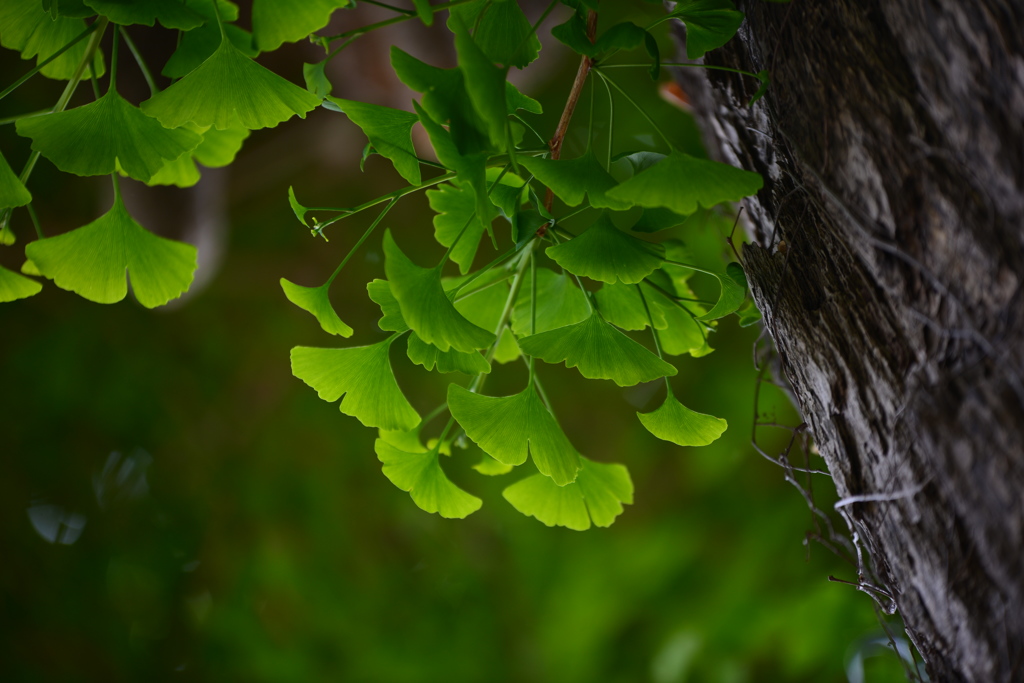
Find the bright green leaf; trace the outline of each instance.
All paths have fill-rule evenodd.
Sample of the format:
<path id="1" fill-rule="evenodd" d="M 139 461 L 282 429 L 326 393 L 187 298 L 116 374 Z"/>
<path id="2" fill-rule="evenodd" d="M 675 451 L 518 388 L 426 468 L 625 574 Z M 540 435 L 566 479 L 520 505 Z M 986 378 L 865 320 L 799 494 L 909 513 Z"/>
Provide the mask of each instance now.
<path id="1" fill-rule="evenodd" d="M 47 157 L 61 170 L 83 176 L 111 174 L 117 169 L 138 180 L 146 182 L 168 162 L 195 148 L 203 139 L 194 132 L 183 128 L 171 130 L 130 104 L 115 91 L 110 90 L 98 100 L 86 105 L 62 112 L 21 119 L 16 122 L 17 133 L 32 139 L 32 148 Z"/>
<path id="2" fill-rule="evenodd" d="M 437 371 L 443 373 L 460 372 L 472 375 L 491 372 L 491 366 L 480 353 L 476 351 L 465 353 L 452 349 L 442 352 L 435 346 L 424 341 L 413 332 L 408 339 L 407 351 L 409 359 L 414 363 L 423 366 L 427 371 L 432 370 L 436 367 Z"/>
<path id="3" fill-rule="evenodd" d="M 0 302 L 5 303 L 32 296 L 38 293 L 42 289 L 42 285 L 36 281 L 7 269 L 0 267 Z"/>
<path id="4" fill-rule="evenodd" d="M 330 302 L 328 291 L 331 283 L 316 287 L 306 287 L 295 284 L 281 277 L 280 284 L 288 300 L 300 308 L 312 314 L 326 332 L 344 337 L 350 337 L 353 333 L 353 329 L 342 321 L 338 316 Z"/>
<path id="5" fill-rule="evenodd" d="M 159 237 L 146 230 L 132 219 L 118 195 L 110 211 L 87 225 L 58 236 L 35 241 L 26 246 L 26 254 L 44 275 L 61 288 L 75 292 L 86 299 L 100 303 L 112 303 L 122 300 L 127 293 L 126 272 L 130 276 L 132 289 L 139 302 L 147 308 L 160 306 L 181 295 L 190 286 L 197 263 L 195 246 Z"/>
<path id="6" fill-rule="evenodd" d="M 388 430 L 408 430 L 417 426 L 421 419 L 399 388 L 390 365 L 389 348 L 398 335 L 369 346 L 342 348 L 294 347 L 291 352 L 291 366 L 293 374 L 317 391 L 320 398 L 328 402 L 335 402 L 344 395 L 339 411 L 358 419 L 363 425 Z"/>
<path id="7" fill-rule="evenodd" d="M 676 374 L 676 369 L 608 323 L 595 311 L 586 321 L 519 339 L 519 345 L 523 353 L 539 358 L 550 364 L 564 362 L 568 368 L 577 367 L 583 376 L 592 379 L 610 379 L 620 386 L 629 386 Z"/>
<path id="8" fill-rule="evenodd" d="M 731 0 L 684 0 L 676 4 L 671 16 L 682 20 L 686 26 L 686 46 L 688 59 L 698 59 L 708 51 L 720 47 L 733 37 L 744 19 L 743 13 L 736 11 Z"/>
<path id="9" fill-rule="evenodd" d="M 629 206 L 637 205 L 647 208 L 664 207 L 678 214 L 688 215 L 695 212 L 699 206 L 710 207 L 725 201 L 737 201 L 758 191 L 764 185 L 761 176 L 726 164 L 696 158 L 681 152 L 672 152 L 669 156 L 614 188 L 608 191 L 608 196 Z"/>
<path id="10" fill-rule="evenodd" d="M 62 16 L 53 19 L 42 7 L 39 0 L 3 0 L 0 4 L 0 44 L 9 49 L 20 51 L 22 59 L 36 58 L 37 64 L 44 61 L 58 51 L 84 31 L 86 24 L 81 19 Z M 45 77 L 60 80 L 67 80 L 71 78 L 84 57 L 89 39 L 85 38 L 46 66 L 40 71 Z M 105 73 L 105 63 L 98 51 L 93 65 L 97 78 Z"/>
<path id="11" fill-rule="evenodd" d="M 442 288 L 440 269 L 426 269 L 415 265 L 398 247 L 388 230 L 384 235 L 385 270 L 393 293 L 399 304 L 404 320 L 422 339 L 444 351 L 454 348 L 459 351 L 470 352 L 486 347 L 495 340 L 494 334 L 471 323 L 460 314 Z"/>
<path id="12" fill-rule="evenodd" d="M 474 0 L 466 4 L 451 7 L 451 17 L 458 16 L 464 26 L 474 26 L 473 38 L 490 61 L 510 67 L 522 68 L 537 59 L 541 45 L 529 21 L 515 0 L 510 1 Z M 449 19 L 449 27 L 456 34 L 458 26 L 453 26 L 454 19 Z"/>
<path id="13" fill-rule="evenodd" d="M 746 295 L 746 280 L 741 265 L 732 262 L 727 268 L 727 273 L 723 274 L 717 273 L 713 274 L 719 281 L 721 291 L 719 299 L 713 308 L 706 314 L 699 317 L 700 321 L 709 321 L 724 317 L 729 314 L 735 312 L 742 304 Z"/>
<path id="14" fill-rule="evenodd" d="M 503 464 L 514 466 L 524 463 L 529 453 L 540 472 L 548 477 L 560 487 L 573 481 L 580 466 L 578 453 L 566 437 L 555 419 L 541 401 L 532 384 L 518 394 L 499 398 L 476 394 L 451 383 L 448 390 L 448 405 L 452 414 L 472 440 L 486 453 Z"/>
<path id="15" fill-rule="evenodd" d="M 633 485 L 627 469 L 623 465 L 599 463 L 581 457 L 581 468 L 574 483 L 559 488 L 548 478 L 538 475 L 528 477 L 506 488 L 502 495 L 520 512 L 534 517 L 548 526 L 562 526 L 575 530 L 587 530 L 593 524 L 602 527 L 610 526 L 623 511 L 622 503 L 633 504 Z"/>
<path id="16" fill-rule="evenodd" d="M 210 58 L 175 84 L 141 104 L 144 113 L 159 119 L 164 126 L 174 128 L 189 122 L 202 126 L 212 126 L 218 129 L 237 128 L 257 129 L 275 126 L 295 115 L 302 117 L 320 104 L 321 99 L 268 70 L 247 57 L 228 40 L 222 40 L 220 45 Z"/>
<path id="17" fill-rule="evenodd" d="M 512 471 L 513 466 L 501 463 L 485 453 L 481 453 L 482 456 L 481 461 L 473 465 L 472 468 L 481 474 L 488 476 L 498 476 L 506 474 Z"/>
<path id="18" fill-rule="evenodd" d="M 649 324 L 647 309 L 654 322 L 655 329 L 663 329 L 668 326 L 662 309 L 648 302 L 646 310 L 639 290 L 636 285 L 605 284 L 595 293 L 598 309 L 605 320 L 622 329 L 629 330 L 644 330 Z"/>
<path id="19" fill-rule="evenodd" d="M 145 184 L 152 186 L 167 186 L 172 185 L 182 188 L 193 187 L 201 177 L 200 172 L 193 159 L 192 154 L 187 152 L 176 159 L 166 162 Z"/>
<path id="20" fill-rule="evenodd" d="M 360 128 L 378 153 L 392 161 L 399 174 L 411 184 L 418 186 L 421 182 L 419 163 L 411 138 L 411 128 L 419 120 L 415 114 L 386 107 L 328 96 L 328 101 L 332 102 Z"/>
<path id="21" fill-rule="evenodd" d="M 325 72 L 325 67 L 329 61 L 325 60 L 317 63 L 303 63 L 303 75 L 307 90 L 321 98 L 327 98 L 331 93 L 333 87 Z"/>
<path id="22" fill-rule="evenodd" d="M 0 209 L 4 209 L 22 206 L 32 201 L 32 197 L 30 193 L 10 167 L 4 156 L 0 152 Z"/>
<path id="23" fill-rule="evenodd" d="M 556 273 L 548 268 L 538 267 L 536 271 L 537 280 L 535 329 L 533 329 L 531 301 L 533 297 L 533 280 L 528 276 L 521 288 L 512 313 L 512 329 L 517 336 L 521 337 L 575 324 L 585 320 L 589 317 L 590 311 L 584 292 L 578 288 L 566 273 Z"/>
<path id="24" fill-rule="evenodd" d="M 629 208 L 629 202 L 623 199 L 613 198 L 609 191 L 616 187 L 616 181 L 598 162 L 592 150 L 588 150 L 583 156 L 572 160 L 553 160 L 537 157 L 519 156 L 519 163 L 533 173 L 536 179 L 547 187 L 569 206 L 579 206 L 586 195 L 592 207 L 619 210 Z"/>
<path id="25" fill-rule="evenodd" d="M 386 477 L 401 490 L 409 492 L 415 504 L 426 512 L 437 513 L 446 518 L 464 518 L 481 507 L 480 499 L 461 490 L 450 481 L 441 469 L 436 450 L 417 452 L 407 452 L 388 443 L 381 438 L 375 442 L 375 451 L 383 466 L 383 471 Z"/>
<path id="26" fill-rule="evenodd" d="M 619 283 L 630 284 L 638 283 L 660 266 L 663 261 L 664 248 L 657 244 L 645 242 L 616 228 L 607 214 L 603 213 L 589 229 L 575 238 L 546 249 L 546 254 L 563 268 L 571 273 L 611 284 Z"/>
<path id="27" fill-rule="evenodd" d="M 400 307 L 392 292 L 390 285 L 386 280 L 376 279 L 367 284 L 367 291 L 370 299 L 379 305 L 382 311 L 382 318 L 378 321 L 378 325 L 382 331 L 404 332 L 410 329 L 402 316 Z"/>
<path id="28" fill-rule="evenodd" d="M 254 41 L 260 51 L 274 51 L 286 42 L 295 42 L 306 38 L 309 34 L 322 28 L 327 25 L 335 9 L 349 6 L 353 4 L 352 0 L 254 0 L 252 10 L 252 21 Z"/>
<path id="29" fill-rule="evenodd" d="M 727 427 L 726 420 L 712 416 L 695 412 L 680 403 L 670 392 L 661 406 L 650 413 L 637 413 L 638 417 L 648 431 L 660 439 L 674 443 L 680 446 L 705 446 L 717 440 L 725 431 Z"/>
<path id="30" fill-rule="evenodd" d="M 206 17 L 190 9 L 178 0 L 85 0 L 85 3 L 99 14 L 108 17 L 114 24 L 127 25 L 140 24 L 153 27 L 157 20 L 166 28 L 188 31 L 206 23 Z"/>
<path id="31" fill-rule="evenodd" d="M 37 277 L 43 277 L 43 274 L 39 271 L 37 266 L 30 259 L 26 259 L 22 265 L 20 269 L 22 274 Z"/>

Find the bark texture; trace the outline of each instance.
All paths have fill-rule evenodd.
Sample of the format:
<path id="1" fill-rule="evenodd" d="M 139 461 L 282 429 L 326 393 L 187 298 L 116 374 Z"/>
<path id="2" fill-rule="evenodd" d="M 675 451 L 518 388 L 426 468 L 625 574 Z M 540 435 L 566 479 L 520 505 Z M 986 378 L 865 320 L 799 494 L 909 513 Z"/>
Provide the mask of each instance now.
<path id="1" fill-rule="evenodd" d="M 871 556 L 877 578 L 894 599 L 933 681 L 1024 682 L 1024 179 L 1024 1 L 1008 0 L 795 0 L 788 4 L 739 0 L 747 18 L 736 40 L 705 57 L 705 63 L 771 73 L 772 87 L 753 108 L 746 105 L 759 83 L 721 70 L 680 69 L 679 80 L 690 95 L 712 152 L 725 161 L 763 174 L 765 189 L 746 202 L 749 231 L 757 244 L 744 251 L 746 273 L 803 414 L 843 496 L 871 498 L 845 508 Z"/>

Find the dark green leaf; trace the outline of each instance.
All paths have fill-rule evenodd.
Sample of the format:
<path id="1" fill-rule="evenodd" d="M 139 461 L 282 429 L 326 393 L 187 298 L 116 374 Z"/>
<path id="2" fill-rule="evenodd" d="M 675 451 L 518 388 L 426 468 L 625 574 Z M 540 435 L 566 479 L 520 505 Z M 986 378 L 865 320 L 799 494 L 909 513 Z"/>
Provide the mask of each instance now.
<path id="1" fill-rule="evenodd" d="M 411 137 L 411 128 L 419 120 L 415 114 L 386 107 L 350 100 L 328 97 L 327 99 L 339 107 L 363 132 L 378 153 L 392 161 L 396 169 L 410 184 L 419 185 L 421 181 L 419 164 Z"/>
<path id="2" fill-rule="evenodd" d="M 491 366 L 480 353 L 475 351 L 467 353 L 457 351 L 453 349 L 442 352 L 437 347 L 425 342 L 415 333 L 411 333 L 408 342 L 407 351 L 409 359 L 414 363 L 423 366 L 427 371 L 432 370 L 436 367 L 437 371 L 443 373 L 460 372 L 472 375 L 491 372 Z"/>
<path id="3" fill-rule="evenodd" d="M 642 330 L 649 326 L 648 309 L 656 329 L 664 329 L 668 326 L 664 313 L 661 308 L 655 306 L 649 301 L 646 310 L 639 290 L 636 285 L 605 284 L 594 294 L 601 314 L 607 321 L 622 329 L 629 330 Z"/>
<path id="4" fill-rule="evenodd" d="M 253 37 L 257 48 L 261 51 L 273 51 L 286 42 L 294 42 L 304 39 L 309 34 L 326 26 L 335 10 L 353 5 L 352 0 L 254 0 L 252 8 Z"/>
<path id="5" fill-rule="evenodd" d="M 592 207 L 619 210 L 631 207 L 629 200 L 613 198 L 609 191 L 616 187 L 616 181 L 598 162 L 592 150 L 588 150 L 583 156 L 572 160 L 551 160 L 538 157 L 519 156 L 519 163 L 533 173 L 537 180 L 551 189 L 553 193 L 570 206 L 579 206 L 586 195 Z"/>
<path id="6" fill-rule="evenodd" d="M 661 245 L 645 242 L 616 228 L 606 213 L 602 213 L 596 222 L 586 231 L 572 240 L 547 248 L 546 254 L 563 268 L 573 274 L 612 284 L 618 283 L 633 284 L 641 281 L 662 264 L 664 249 Z"/>
<path id="7" fill-rule="evenodd" d="M 54 19 L 42 7 L 39 0 L 1 0 L 0 5 L 0 44 L 7 48 L 20 52 L 22 59 L 36 58 L 37 64 L 46 60 L 82 33 L 87 26 L 82 19 L 60 16 Z M 72 78 L 85 55 L 89 39 L 84 39 L 41 69 L 41 73 L 48 78 L 66 80 Z M 105 63 L 99 51 L 92 65 L 98 78 L 105 73 Z"/>
<path id="8" fill-rule="evenodd" d="M 459 67 L 463 74 L 465 87 L 474 108 L 484 123 L 492 147 L 498 150 L 505 149 L 507 124 L 506 77 L 507 69 L 497 68 L 473 38 L 457 13 L 452 13 L 449 24 L 455 35 L 455 44 Z"/>
<path id="9" fill-rule="evenodd" d="M 681 0 L 670 15 L 681 20 L 686 24 L 686 38 L 687 58 L 692 59 L 700 58 L 708 51 L 722 46 L 736 33 L 744 18 L 743 13 L 736 11 L 731 0 Z"/>
<path id="10" fill-rule="evenodd" d="M 713 308 L 706 314 L 699 317 L 700 321 L 709 321 L 721 318 L 736 311 L 742 303 L 746 295 L 746 280 L 741 265 L 733 263 L 728 266 L 727 273 L 713 275 L 718 279 L 721 291 L 719 299 Z"/>
<path id="11" fill-rule="evenodd" d="M 114 23 L 122 25 L 140 24 L 153 27 L 157 20 L 166 28 L 188 31 L 201 25 L 207 21 L 204 16 L 190 9 L 178 0 L 85 0 L 85 4 Z"/>
<path id="12" fill-rule="evenodd" d="M 490 61 L 509 67 L 523 68 L 538 57 L 541 45 L 533 30 L 531 25 L 516 1 L 474 0 L 466 4 L 456 6 L 451 9 L 451 17 L 457 17 L 465 27 L 473 27 L 473 38 Z M 449 28 L 456 34 L 458 25 L 453 25 L 454 19 L 449 19 Z"/>
<path id="13" fill-rule="evenodd" d="M 571 325 L 582 322 L 588 318 L 590 311 L 585 295 L 566 273 L 556 273 L 548 268 L 538 267 L 536 271 L 537 292 L 536 297 L 536 326 L 533 330 L 531 301 L 533 297 L 533 278 L 527 278 L 521 288 L 512 313 L 512 329 L 517 336 L 521 337 Z"/>
<path id="14" fill-rule="evenodd" d="M 10 167 L 3 155 L 0 153 L 0 209 L 4 209 L 22 206 L 32 201 L 32 196 L 24 185 Z"/>
<path id="15" fill-rule="evenodd" d="M 239 16 L 238 6 L 228 0 L 217 0 L 216 12 L 211 0 L 185 0 L 185 6 L 205 17 L 206 21 L 202 26 L 182 34 L 178 47 L 164 66 L 160 73 L 170 78 L 181 78 L 199 66 L 211 56 L 221 44 L 221 33 L 218 22 L 218 12 L 223 25 L 224 33 L 233 45 L 249 57 L 254 57 L 260 53 L 254 48 L 251 34 L 231 22 L 236 21 Z"/>

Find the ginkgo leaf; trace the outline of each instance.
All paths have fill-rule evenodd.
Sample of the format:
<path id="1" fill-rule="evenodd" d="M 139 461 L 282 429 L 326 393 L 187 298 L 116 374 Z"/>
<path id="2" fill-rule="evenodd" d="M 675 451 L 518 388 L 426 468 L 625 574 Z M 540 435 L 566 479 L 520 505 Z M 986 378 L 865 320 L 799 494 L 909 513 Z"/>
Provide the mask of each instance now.
<path id="1" fill-rule="evenodd" d="M 501 271 L 496 269 L 473 284 L 477 290 L 467 295 L 461 294 L 455 299 L 455 308 L 470 322 L 484 329 L 495 330 L 499 321 L 504 305 L 508 298 L 509 288 L 504 280 L 483 287 L 488 277 L 502 277 Z M 511 330 L 507 326 L 502 331 L 492 359 L 503 364 L 517 359 L 521 354 Z"/>
<path id="2" fill-rule="evenodd" d="M 38 293 L 42 289 L 42 285 L 36 281 L 7 269 L 0 267 L 0 301 L 5 303 L 32 296 Z"/>
<path id="3" fill-rule="evenodd" d="M 0 210 L 25 205 L 32 201 L 32 195 L 27 189 L 10 167 L 4 156 L 0 152 Z"/>
<path id="4" fill-rule="evenodd" d="M 398 448 L 379 438 L 374 446 L 378 458 L 383 465 L 383 473 L 398 488 L 409 493 L 416 505 L 426 512 L 439 514 L 443 517 L 461 519 L 481 508 L 481 500 L 457 487 L 447 478 L 440 466 L 437 450 L 409 452 Z"/>
<path id="5" fill-rule="evenodd" d="M 384 234 L 383 247 L 385 258 L 385 270 L 393 293 L 399 304 L 404 321 L 425 341 L 444 351 L 454 348 L 459 351 L 470 352 L 486 347 L 496 339 L 494 334 L 471 323 L 460 314 L 442 288 L 440 270 L 421 268 L 408 259 L 395 242 L 388 229 Z"/>
<path id="6" fill-rule="evenodd" d="M 471 466 L 473 469 L 486 476 L 498 476 L 506 474 L 512 471 L 513 466 L 501 463 L 485 453 L 481 453 L 481 461 Z"/>
<path id="7" fill-rule="evenodd" d="M 674 443 L 680 446 L 705 446 L 717 440 L 727 429 L 727 422 L 723 419 L 693 411 L 682 404 L 669 392 L 662 406 L 649 413 L 636 413 L 639 419 L 647 430 L 660 439 Z"/>
<path id="8" fill-rule="evenodd" d="M 459 67 L 463 74 L 465 87 L 473 106 L 480 116 L 489 135 L 491 144 L 496 150 L 504 150 L 506 143 L 507 115 L 506 88 L 505 84 L 507 69 L 497 68 L 470 33 L 459 14 L 454 12 L 450 14 L 449 26 L 455 34 L 455 45 Z"/>
<path id="9" fill-rule="evenodd" d="M 737 263 L 730 263 L 727 267 L 727 273 L 723 274 L 716 273 L 712 274 L 718 279 L 721 289 L 720 296 L 714 307 L 704 315 L 700 316 L 698 320 L 709 321 L 724 317 L 736 311 L 742 304 L 745 298 L 747 285 L 745 275 L 741 266 Z"/>
<path id="10" fill-rule="evenodd" d="M 607 214 L 603 213 L 589 229 L 575 238 L 546 249 L 546 254 L 563 268 L 571 273 L 611 284 L 636 284 L 662 265 L 664 249 L 661 245 L 645 242 L 616 228 Z"/>
<path id="11" fill-rule="evenodd" d="M 114 23 L 122 25 L 140 24 L 152 27 L 157 20 L 166 28 L 188 31 L 201 25 L 206 22 L 206 17 L 190 9 L 178 0 L 84 0 L 85 4 Z"/>
<path id="12" fill-rule="evenodd" d="M 182 128 L 171 130 L 130 104 L 114 90 L 110 90 L 94 102 L 70 110 L 17 120 L 16 126 L 18 134 L 32 139 L 32 148 L 47 157 L 61 170 L 83 176 L 111 174 L 118 169 L 136 180 L 147 181 L 168 162 L 195 148 L 202 140 L 201 136 L 190 130 Z"/>
<path id="13" fill-rule="evenodd" d="M 171 185 L 183 188 L 192 187 L 200 180 L 201 174 L 193 159 L 191 153 L 186 153 L 173 160 L 166 162 L 145 184 L 152 186 L 167 186 Z"/>
<path id="14" fill-rule="evenodd" d="M 506 89 L 507 111 L 509 115 L 515 114 L 519 109 L 535 114 L 543 114 L 543 108 L 540 102 L 522 93 L 515 85 L 506 80 Z"/>
<path id="15" fill-rule="evenodd" d="M 532 383 L 520 393 L 504 397 L 493 397 L 476 394 L 454 384 L 448 386 L 448 405 L 451 413 L 472 440 L 486 453 L 503 464 L 515 466 L 524 463 L 529 453 L 540 472 L 561 487 L 575 480 L 579 465 L 579 455 L 567 438 L 555 419 L 541 401 Z"/>
<path id="16" fill-rule="evenodd" d="M 737 201 L 758 191 L 763 186 L 763 180 L 759 174 L 753 173 L 722 163 L 696 158 L 681 152 L 672 152 L 669 156 L 608 191 L 608 197 L 623 204 L 627 207 L 636 205 L 648 208 L 664 207 L 678 214 L 690 215 L 696 211 L 699 205 L 707 208 L 726 201 Z"/>
<path id="17" fill-rule="evenodd" d="M 551 189 L 553 193 L 569 206 L 579 206 L 586 195 L 592 207 L 622 210 L 632 206 L 624 199 L 614 198 L 609 193 L 617 184 L 615 180 L 598 162 L 592 150 L 588 150 L 583 156 L 570 160 L 552 160 L 539 157 L 518 156 L 519 163 L 530 171 L 538 181 Z"/>
<path id="18" fill-rule="evenodd" d="M 453 349 L 443 352 L 433 345 L 423 341 L 417 334 L 411 333 L 408 342 L 407 351 L 409 359 L 414 363 L 423 366 L 427 371 L 432 370 L 436 367 L 437 371 L 443 373 L 460 372 L 472 375 L 491 372 L 491 366 L 481 354 L 475 351 L 467 353 L 460 352 Z"/>
<path id="19" fill-rule="evenodd" d="M 623 511 L 622 504 L 633 504 L 633 485 L 626 467 L 620 464 L 598 463 L 581 456 L 581 468 L 574 483 L 559 487 L 546 477 L 536 474 L 506 488 L 502 494 L 519 512 L 534 517 L 548 526 L 561 526 L 580 531 L 588 529 L 593 524 L 602 527 L 610 526 Z"/>
<path id="20" fill-rule="evenodd" d="M 410 329 L 402 316 L 400 307 L 392 292 L 390 285 L 386 280 L 376 279 L 367 284 L 367 291 L 370 299 L 379 305 L 382 311 L 382 318 L 378 321 L 378 325 L 382 331 L 404 332 Z"/>
<path id="21" fill-rule="evenodd" d="M 453 17 L 458 15 L 464 26 L 474 26 L 473 38 L 490 60 L 495 63 L 523 68 L 538 57 L 541 45 L 531 24 L 517 2 L 494 2 L 490 0 L 474 0 L 472 2 L 452 7 L 450 11 Z"/>
<path id="22" fill-rule="evenodd" d="M 328 60 L 315 63 L 303 63 L 303 75 L 307 90 L 322 98 L 330 96 L 333 86 L 326 74 L 325 70 Z"/>
<path id="23" fill-rule="evenodd" d="M 294 42 L 305 39 L 309 34 L 326 26 L 335 10 L 355 4 L 350 0 L 254 0 L 252 10 L 252 24 L 255 43 L 260 51 L 274 51 L 286 42 Z"/>
<path id="24" fill-rule="evenodd" d="M 532 314 L 533 284 L 532 278 L 527 278 L 521 288 L 512 313 L 512 328 L 515 334 L 520 337 L 543 332 L 581 322 L 588 318 L 590 311 L 585 295 L 566 273 L 556 273 L 548 268 L 538 267 L 536 271 L 537 290 L 536 295 L 536 313 L 535 328 Z"/>
<path id="25" fill-rule="evenodd" d="M 316 287 L 306 287 L 295 284 L 281 277 L 280 284 L 288 300 L 300 308 L 312 314 L 317 320 L 324 331 L 344 337 L 350 337 L 353 333 L 353 329 L 341 320 L 338 316 L 330 302 L 328 291 L 331 283 Z"/>
<path id="26" fill-rule="evenodd" d="M 146 183 L 150 185 L 175 185 L 179 187 L 190 187 L 199 181 L 200 173 L 197 163 L 209 168 L 217 168 L 229 165 L 234 159 L 246 138 L 250 135 L 250 131 L 243 128 L 218 130 L 214 128 L 204 129 L 193 124 L 187 124 L 182 127 L 202 134 L 202 141 L 195 149 L 166 164 Z"/>
<path id="27" fill-rule="evenodd" d="M 117 193 L 112 208 L 105 214 L 89 224 L 58 236 L 35 241 L 26 246 L 26 254 L 46 277 L 52 279 L 56 285 L 97 303 L 114 303 L 123 299 L 127 293 L 126 272 L 130 276 L 132 289 L 139 302 L 147 308 L 158 307 L 181 295 L 191 283 L 197 264 L 195 246 L 159 237 L 149 232 L 133 220 Z"/>
<path id="28" fill-rule="evenodd" d="M 421 181 L 419 164 L 411 137 L 411 128 L 419 120 L 415 114 L 382 106 L 331 97 L 327 97 L 328 101 L 334 104 L 360 128 L 378 153 L 391 161 L 400 175 L 413 185 L 419 185 Z"/>
<path id="29" fill-rule="evenodd" d="M 36 58 L 37 64 L 43 62 L 81 34 L 87 28 L 83 19 L 61 16 L 53 18 L 43 8 L 38 0 L 3 0 L 0 4 L 0 44 L 9 49 L 19 51 L 23 59 Z M 88 39 L 84 39 L 41 69 L 41 73 L 46 77 L 59 80 L 67 80 L 73 77 L 86 52 Z M 92 66 L 98 78 L 105 73 L 105 62 L 98 50 Z"/>
<path id="30" fill-rule="evenodd" d="M 359 420 L 363 425 L 388 430 L 407 430 L 416 427 L 421 419 L 399 388 L 390 365 L 389 348 L 398 335 L 393 336 L 370 346 L 339 348 L 294 347 L 291 352 L 291 366 L 293 374 L 317 391 L 320 398 L 329 402 L 335 402 L 344 395 L 340 405 L 340 411 Z"/>
<path id="31" fill-rule="evenodd" d="M 166 127 L 175 128 L 189 122 L 202 126 L 212 126 L 218 129 L 237 128 L 257 129 L 275 126 L 295 115 L 305 118 L 306 113 L 320 105 L 320 98 L 280 77 L 243 54 L 231 41 L 222 37 L 220 45 L 212 55 L 198 67 L 176 83 L 141 104 L 142 110 L 147 114 L 156 118 Z"/>
<path id="32" fill-rule="evenodd" d="M 675 213 L 667 208 L 645 208 L 642 214 L 635 224 L 630 229 L 637 232 L 651 233 L 681 225 L 686 221 L 688 217 Z"/>
<path id="33" fill-rule="evenodd" d="M 51 18 L 64 17 L 76 17 L 81 18 L 93 16 L 95 12 L 84 4 L 81 0 L 42 0 L 43 9 L 49 13 Z"/>
<path id="34" fill-rule="evenodd" d="M 414 6 L 416 11 L 417 15 L 425 26 L 431 26 L 433 23 L 434 14 L 430 5 L 430 0 L 412 0 Z"/>
<path id="35" fill-rule="evenodd" d="M 686 46 L 688 59 L 696 59 L 702 57 L 707 51 L 720 47 L 733 37 L 744 19 L 743 13 L 736 11 L 731 0 L 684 0 L 676 5 L 670 16 L 682 20 L 686 27 Z"/>
<path id="36" fill-rule="evenodd" d="M 216 8 L 212 0 L 184 0 L 183 4 L 204 17 L 206 21 L 203 25 L 182 34 L 177 48 L 161 70 L 162 74 L 170 78 L 180 78 L 191 72 L 209 58 L 221 44 L 222 32 L 245 56 L 254 57 L 260 53 L 254 48 L 252 34 L 233 23 L 239 18 L 239 7 L 228 0 L 216 0 Z"/>
<path id="37" fill-rule="evenodd" d="M 663 328 L 656 327 L 658 338 L 662 351 L 669 355 L 680 355 L 688 353 L 696 357 L 710 353 L 705 334 L 702 330 L 703 325 L 695 318 L 703 313 L 704 309 L 691 302 L 673 302 L 661 292 L 645 283 L 640 286 L 654 316 L 656 311 L 660 311 L 666 323 Z M 673 287 L 670 278 L 666 275 L 664 284 Z"/>
<path id="38" fill-rule="evenodd" d="M 592 379 L 610 379 L 620 386 L 630 386 L 662 377 L 676 375 L 677 369 L 602 319 L 599 313 L 595 311 L 583 322 L 519 339 L 519 345 L 523 353 L 539 358 L 550 364 L 564 362 L 568 368 L 577 367 L 583 376 Z"/>
<path id="39" fill-rule="evenodd" d="M 594 294 L 600 312 L 603 318 L 621 329 L 630 330 L 644 330 L 650 323 L 648 316 L 648 310 L 654 322 L 655 329 L 664 329 L 667 324 L 663 311 L 648 301 L 646 309 L 638 287 L 634 285 L 606 284 Z"/>

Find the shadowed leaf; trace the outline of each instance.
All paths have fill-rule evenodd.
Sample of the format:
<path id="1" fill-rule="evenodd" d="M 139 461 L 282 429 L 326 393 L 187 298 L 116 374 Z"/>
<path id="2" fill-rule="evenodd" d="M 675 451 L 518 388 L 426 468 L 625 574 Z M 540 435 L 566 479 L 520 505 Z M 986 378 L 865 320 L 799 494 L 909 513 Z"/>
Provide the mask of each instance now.
<path id="1" fill-rule="evenodd" d="M 609 193 L 617 184 L 615 180 L 598 162 L 592 150 L 588 150 L 583 156 L 572 160 L 553 160 L 536 157 L 522 156 L 518 158 L 519 163 L 533 173 L 537 180 L 551 189 L 553 193 L 569 206 L 579 206 L 586 195 L 592 207 L 619 210 L 629 208 L 630 204 L 624 199 L 613 198 Z"/>
<path id="2" fill-rule="evenodd" d="M 92 8 L 99 14 L 108 17 L 111 22 L 122 25 L 140 24 L 152 27 L 157 20 L 166 28 L 188 31 L 201 25 L 206 22 L 206 17 L 190 9 L 178 0 L 85 0 L 85 4 Z"/>
<path id="3" fill-rule="evenodd" d="M 419 163 L 411 138 L 411 128 L 419 120 L 415 114 L 386 107 L 328 96 L 328 101 L 334 104 L 360 128 L 378 153 L 392 161 L 399 174 L 411 184 L 418 186 L 421 182 Z"/>
<path id="4" fill-rule="evenodd" d="M 3 0 L 0 4 L 0 44 L 9 49 L 19 51 L 23 59 L 36 58 L 37 64 L 46 60 L 83 32 L 87 25 L 82 19 L 61 16 L 54 19 L 43 8 L 39 0 Z M 41 73 L 46 77 L 59 80 L 70 80 L 84 57 L 89 38 L 85 38 L 41 69 Z M 105 73 L 105 62 L 98 50 L 92 66 L 98 78 Z"/>
<path id="5" fill-rule="evenodd" d="M 294 42 L 305 39 L 307 35 L 326 26 L 335 10 L 355 4 L 350 0 L 254 0 L 252 8 L 252 24 L 254 41 L 260 51 L 274 51 L 286 42 Z"/>
<path id="6" fill-rule="evenodd" d="M 546 254 L 563 268 L 571 273 L 611 284 L 621 283 L 632 284 L 640 282 L 662 264 L 664 249 L 661 245 L 646 242 L 617 229 L 605 212 L 588 230 L 573 239 L 546 249 Z"/>

